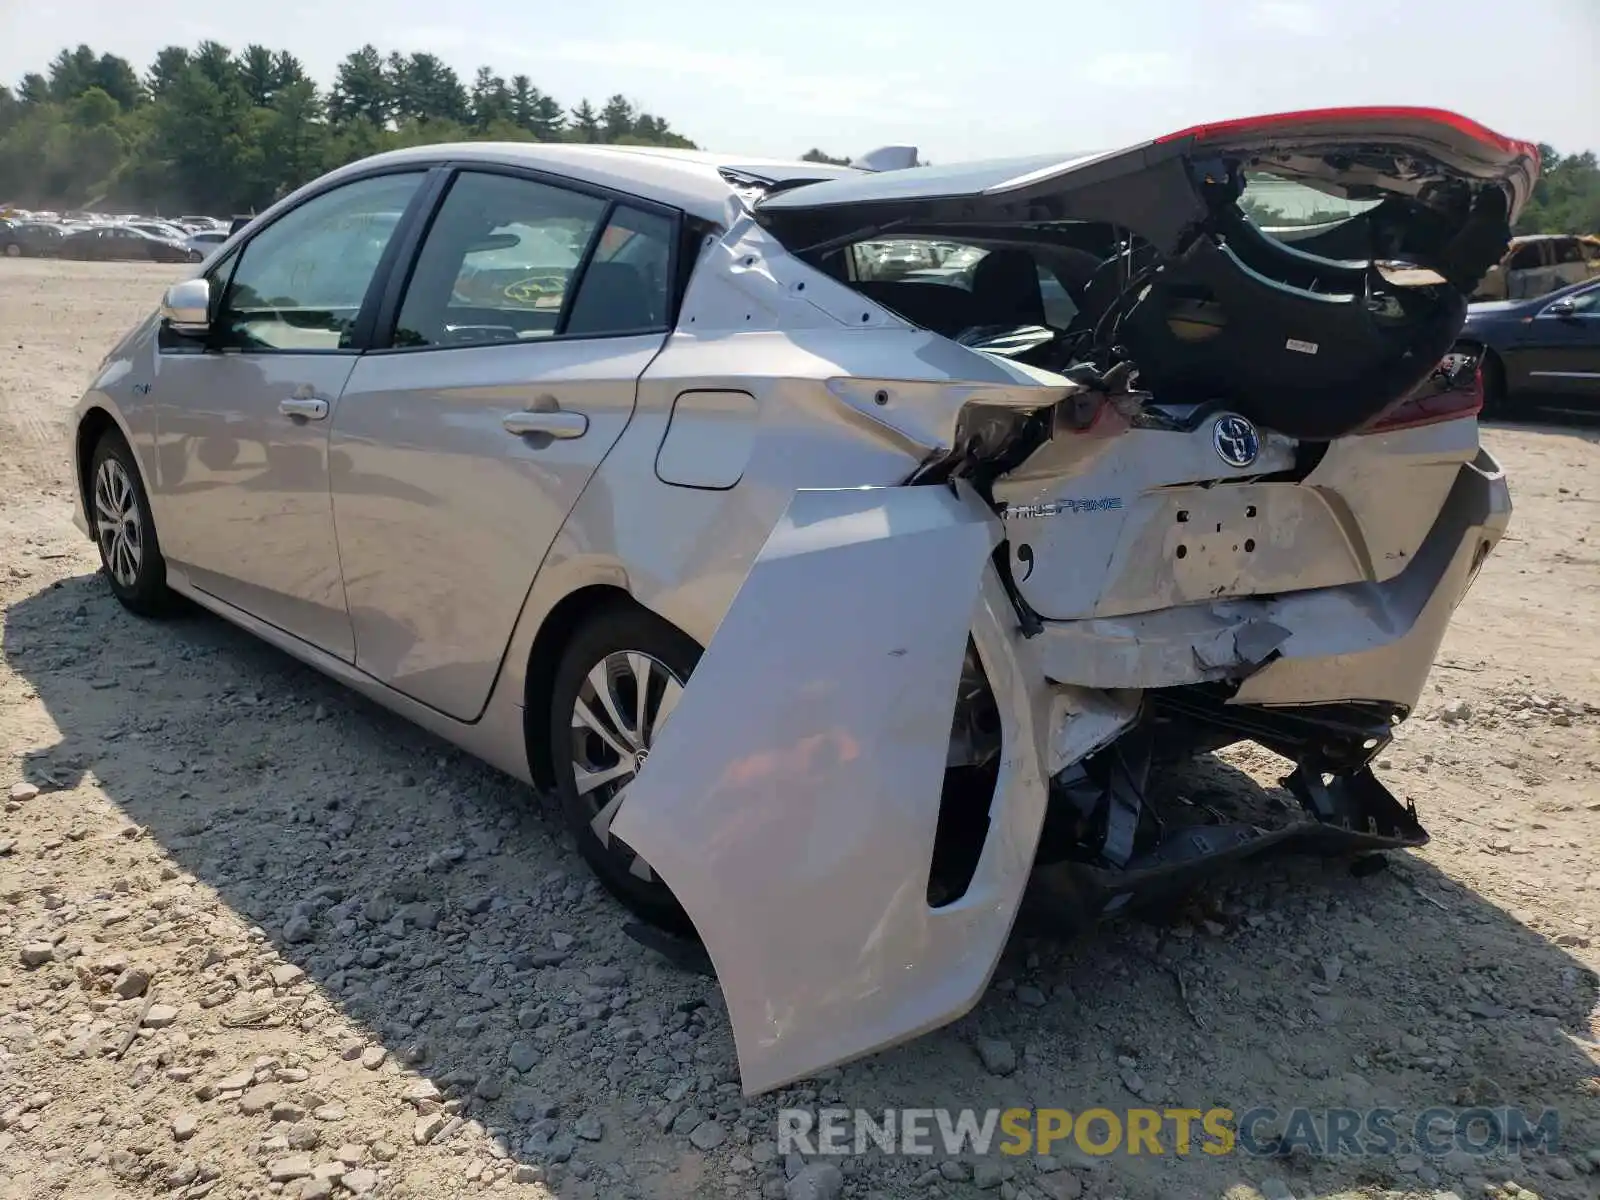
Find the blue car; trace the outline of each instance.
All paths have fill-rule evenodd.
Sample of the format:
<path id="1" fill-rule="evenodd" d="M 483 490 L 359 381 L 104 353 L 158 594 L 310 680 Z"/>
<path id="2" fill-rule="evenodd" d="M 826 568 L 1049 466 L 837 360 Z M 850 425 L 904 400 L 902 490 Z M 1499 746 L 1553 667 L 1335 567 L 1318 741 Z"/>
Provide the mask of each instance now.
<path id="1" fill-rule="evenodd" d="M 1458 344 L 1464 352 L 1481 353 L 1486 416 L 1504 416 L 1541 407 L 1576 408 L 1600 411 L 1600 279 L 1592 279 L 1531 299 L 1472 304 Z"/>

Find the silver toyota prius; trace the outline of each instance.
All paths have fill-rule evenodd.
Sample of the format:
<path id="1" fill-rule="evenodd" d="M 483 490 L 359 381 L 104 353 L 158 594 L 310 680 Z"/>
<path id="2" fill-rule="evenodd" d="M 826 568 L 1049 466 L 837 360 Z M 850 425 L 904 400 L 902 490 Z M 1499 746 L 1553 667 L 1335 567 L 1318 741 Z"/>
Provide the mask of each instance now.
<path id="1" fill-rule="evenodd" d="M 1201 126 L 1117 151 L 930 168 L 875 154 L 867 170 L 640 148 L 531 144 L 434 145 L 367 158 L 307 185 L 234 233 L 106 357 L 73 422 L 80 527 L 98 543 L 109 587 L 133 613 L 158 616 L 180 597 L 215 612 L 551 796 L 601 881 L 636 917 L 641 941 L 712 967 L 728 1002 L 746 1092 L 759 1093 L 954 1020 L 979 999 L 1020 910 L 1086 921 L 1224 863 L 1286 846 L 1355 851 L 1420 845 L 1428 835 L 1370 767 L 1417 702 L 1450 616 L 1510 519 L 1502 471 L 1479 444 L 1477 364 L 1452 351 L 1473 287 L 1500 255 L 1540 170 L 1536 150 L 1448 112 L 1376 107 L 1287 114 Z M 1257 813 L 1186 802 L 1153 785 L 1163 764 L 1249 738 L 1285 758 L 1284 804 Z"/>

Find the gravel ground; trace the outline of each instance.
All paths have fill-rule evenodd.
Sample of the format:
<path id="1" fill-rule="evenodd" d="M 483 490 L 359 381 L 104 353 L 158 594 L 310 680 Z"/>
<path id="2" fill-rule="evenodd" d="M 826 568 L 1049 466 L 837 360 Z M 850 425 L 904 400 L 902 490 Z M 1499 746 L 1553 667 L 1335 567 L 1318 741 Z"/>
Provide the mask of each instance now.
<path id="1" fill-rule="evenodd" d="M 71 523 L 63 420 L 96 361 L 155 300 L 167 269 L 0 261 L 0 1193 L 20 1197 L 456 1197 L 481 1191 L 525 1197 L 1084 1197 L 1595 1196 L 1600 1189 L 1600 740 L 1599 437 L 1593 428 L 1492 427 L 1485 439 L 1513 473 L 1514 526 L 1460 611 L 1423 702 L 1382 765 L 1393 788 L 1415 799 L 1436 840 L 1369 878 L 1308 859 L 1258 864 L 1156 922 L 1124 921 L 1069 943 L 1018 936 L 980 1007 L 948 1029 L 773 1097 L 740 1097 L 727 1018 L 714 984 L 674 970 L 621 934 L 622 912 L 595 887 L 555 821 L 525 790 L 207 615 L 144 623 L 118 609 Z M 962 1162 L 874 1157 L 808 1164 L 775 1156 L 775 1110 L 780 1104 L 882 1106 L 1392 1106 L 1408 1117 L 1433 1105 L 1502 1104 L 1561 1110 L 1561 1150 L 1517 1159 L 1422 1155 L 1408 1144 L 1367 1159 L 1124 1156 Z M 1270 786 L 1282 761 L 1247 747 L 1197 769 L 1194 788 Z"/>

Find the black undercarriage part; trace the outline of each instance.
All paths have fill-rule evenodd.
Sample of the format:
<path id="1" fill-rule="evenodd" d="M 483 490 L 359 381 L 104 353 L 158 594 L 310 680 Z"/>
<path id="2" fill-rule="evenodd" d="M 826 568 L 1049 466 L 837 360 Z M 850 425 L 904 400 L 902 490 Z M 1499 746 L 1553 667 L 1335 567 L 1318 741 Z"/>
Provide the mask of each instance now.
<path id="1" fill-rule="evenodd" d="M 1223 864 L 1281 850 L 1345 853 L 1421 846 L 1429 840 L 1411 804 L 1402 804 L 1374 775 L 1368 762 L 1390 739 L 1399 711 L 1388 705 L 1360 703 L 1279 708 L 1235 705 L 1219 716 L 1221 693 L 1211 688 L 1173 689 L 1150 707 L 1141 723 L 1112 745 L 1063 770 L 1052 780 L 1051 800 L 1027 897 L 1027 917 L 1057 931 L 1086 925 L 1129 904 L 1186 890 Z M 1268 794 L 1265 799 L 1280 810 L 1269 823 L 1235 818 L 1208 805 L 1181 804 L 1169 811 L 1152 804 L 1148 787 L 1155 744 L 1170 733 L 1187 735 L 1198 748 L 1215 748 L 1247 737 L 1296 762 L 1296 768 L 1280 781 L 1300 809 Z"/>

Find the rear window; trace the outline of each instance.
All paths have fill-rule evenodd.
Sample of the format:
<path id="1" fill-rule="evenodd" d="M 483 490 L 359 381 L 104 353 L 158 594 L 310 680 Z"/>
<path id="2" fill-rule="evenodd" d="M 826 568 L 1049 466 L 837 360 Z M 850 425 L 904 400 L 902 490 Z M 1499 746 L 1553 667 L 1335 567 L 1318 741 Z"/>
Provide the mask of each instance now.
<path id="1" fill-rule="evenodd" d="M 1293 228 L 1345 221 L 1374 207 L 1381 201 L 1353 201 L 1330 195 L 1299 182 L 1261 173 L 1249 173 L 1246 177 L 1246 186 L 1240 200 L 1240 206 L 1253 223 L 1262 229 Z"/>
<path id="2" fill-rule="evenodd" d="M 907 283 L 954 288 L 971 294 L 979 277 L 979 266 L 992 254 L 988 248 L 932 238 L 873 239 L 853 244 L 848 251 L 848 278 L 855 283 Z M 1068 329 L 1078 311 L 1073 299 L 1052 270 L 1035 260 L 1034 273 L 1045 324 L 1060 330 Z M 997 323 L 1009 323 L 1008 318 L 1000 318 Z M 1027 304 L 1032 305 L 1030 288 Z"/>

